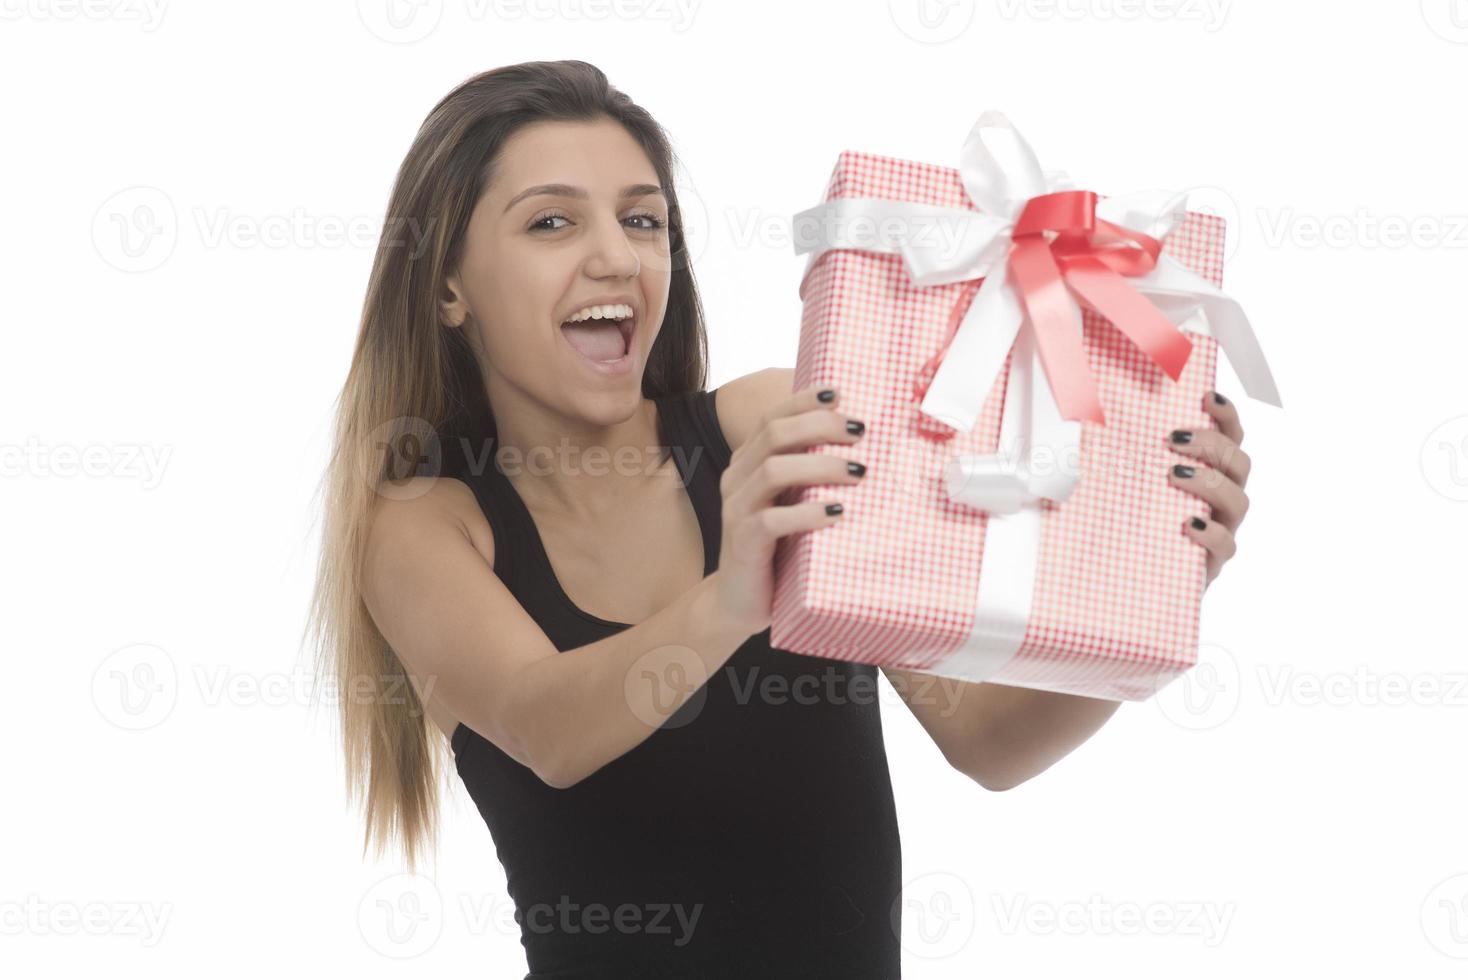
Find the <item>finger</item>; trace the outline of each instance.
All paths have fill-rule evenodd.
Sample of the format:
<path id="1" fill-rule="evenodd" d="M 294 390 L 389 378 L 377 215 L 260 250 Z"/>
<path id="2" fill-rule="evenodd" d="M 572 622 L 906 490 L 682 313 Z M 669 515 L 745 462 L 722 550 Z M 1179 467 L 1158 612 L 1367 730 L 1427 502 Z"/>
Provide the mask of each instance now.
<path id="1" fill-rule="evenodd" d="M 835 408 L 840 400 L 840 393 L 834 386 L 824 385 L 816 385 L 795 391 L 779 401 L 772 404 L 763 417 L 765 421 L 772 419 L 797 415 L 818 408 Z"/>
<path id="2" fill-rule="evenodd" d="M 772 506 L 753 513 L 744 518 L 738 531 L 733 538 L 737 541 L 759 541 L 763 550 L 769 550 L 778 539 L 787 535 L 829 526 L 842 519 L 844 507 L 839 500 L 810 501 L 786 506 Z"/>
<path id="3" fill-rule="evenodd" d="M 848 445 L 858 442 L 865 431 L 865 423 L 819 404 L 813 408 L 794 414 L 768 414 L 758 430 L 734 455 L 728 466 L 730 486 L 738 486 L 768 457 L 779 454 L 797 452 L 816 444 L 829 443 Z"/>
<path id="4" fill-rule="evenodd" d="M 1244 434 L 1236 406 L 1217 391 L 1206 393 L 1203 402 L 1204 410 L 1218 422 L 1220 431 L 1236 444 L 1242 445 Z"/>
<path id="5" fill-rule="evenodd" d="M 1232 531 L 1217 520 L 1210 520 L 1200 517 L 1194 517 L 1183 523 L 1183 531 L 1187 536 L 1201 545 L 1221 564 L 1233 557 L 1237 549 L 1236 538 Z"/>
<path id="6" fill-rule="evenodd" d="M 1251 469 L 1251 459 L 1236 443 L 1221 431 L 1210 429 L 1178 429 L 1172 431 L 1167 437 L 1170 448 L 1180 454 L 1201 460 L 1222 471 L 1241 487 L 1246 486 L 1248 476 Z"/>
<path id="7" fill-rule="evenodd" d="M 1248 498 L 1243 489 L 1221 472 L 1205 465 L 1199 464 L 1178 464 L 1168 469 L 1169 482 L 1209 503 L 1213 509 L 1213 519 L 1235 531 L 1248 510 Z"/>
<path id="8" fill-rule="evenodd" d="M 793 415 L 773 418 L 766 422 L 754 440 L 756 454 L 763 456 L 797 452 L 821 443 L 855 444 L 865 434 L 865 423 L 838 411 L 820 408 Z"/>
<path id="9" fill-rule="evenodd" d="M 741 515 L 767 507 L 784 491 L 793 487 L 829 485 L 851 485 L 861 481 L 867 469 L 863 463 L 832 454 L 792 453 L 766 457 L 742 482 L 734 487 L 726 499 L 729 512 L 737 520 Z"/>
<path id="10" fill-rule="evenodd" d="M 1205 569 L 1205 587 L 1215 579 L 1223 566 L 1236 552 L 1236 539 L 1231 531 L 1218 522 L 1196 517 L 1184 523 L 1183 530 L 1185 534 L 1203 546 L 1206 552 Z"/>

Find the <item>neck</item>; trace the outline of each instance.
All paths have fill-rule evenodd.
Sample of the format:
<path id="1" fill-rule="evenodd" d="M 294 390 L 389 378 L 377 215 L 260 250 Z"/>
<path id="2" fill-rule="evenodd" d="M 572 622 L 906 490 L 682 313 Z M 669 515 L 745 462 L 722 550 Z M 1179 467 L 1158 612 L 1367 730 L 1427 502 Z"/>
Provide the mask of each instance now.
<path id="1" fill-rule="evenodd" d="M 494 465 L 486 451 L 495 453 L 499 466 L 527 506 L 573 516 L 602 517 L 623 512 L 624 502 L 643 493 L 650 481 L 668 473 L 657 428 L 657 407 L 653 401 L 639 397 L 630 410 L 607 410 L 600 420 L 569 414 L 531 399 L 525 392 L 500 383 L 489 398 L 498 437 L 491 447 L 481 447 L 487 465 Z"/>

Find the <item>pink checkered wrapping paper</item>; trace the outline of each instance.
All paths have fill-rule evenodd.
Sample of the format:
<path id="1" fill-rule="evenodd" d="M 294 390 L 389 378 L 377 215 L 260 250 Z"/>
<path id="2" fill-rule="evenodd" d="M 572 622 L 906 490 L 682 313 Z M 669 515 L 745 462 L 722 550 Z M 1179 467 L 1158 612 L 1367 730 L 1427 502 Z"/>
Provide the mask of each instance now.
<path id="1" fill-rule="evenodd" d="M 835 387 L 840 411 L 866 422 L 866 434 L 853 445 L 819 445 L 808 450 L 866 463 L 867 471 L 860 483 L 793 488 L 779 502 L 841 500 L 845 514 L 831 526 L 779 540 L 770 643 L 789 652 L 943 675 L 946 658 L 965 642 L 974 625 L 988 513 L 948 498 L 943 477 L 948 458 L 997 450 L 1008 361 L 972 430 L 938 441 L 912 387 L 923 365 L 944 343 L 952 308 L 966 284 L 914 287 L 900 255 L 837 248 L 821 256 L 802 284 L 803 313 L 793 388 Z M 1168 447 L 1170 430 L 1217 428 L 1201 406 L 1216 377 L 1217 341 L 1189 332 L 1193 348 L 1181 377 L 1174 382 L 1101 315 L 1083 310 L 1084 346 L 1107 422 L 1081 422 L 1080 482 L 1064 502 L 1042 501 L 1040 556 L 1027 629 L 1017 653 L 984 681 L 1114 700 L 1144 700 L 1196 663 L 1200 604 L 1205 583 L 1205 551 L 1181 530 L 1191 516 L 1210 517 L 1209 504 L 1169 483 L 1168 470 L 1177 462 L 1196 463 Z M 839 157 L 824 198 L 882 198 L 944 207 L 974 209 L 955 168 L 846 150 Z M 1221 287 L 1226 223 L 1218 216 L 1189 211 L 1162 243 L 1163 253 Z"/>

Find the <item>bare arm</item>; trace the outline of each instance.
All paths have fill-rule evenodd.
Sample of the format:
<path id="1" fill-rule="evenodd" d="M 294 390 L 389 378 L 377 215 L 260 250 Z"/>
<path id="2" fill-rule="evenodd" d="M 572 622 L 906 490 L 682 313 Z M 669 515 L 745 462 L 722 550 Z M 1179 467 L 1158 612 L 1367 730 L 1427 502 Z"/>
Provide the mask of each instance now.
<path id="1" fill-rule="evenodd" d="M 885 675 L 953 767 L 991 791 L 1008 790 L 1045 771 L 1089 739 L 1110 719 L 1122 702 L 980 682 L 966 682 L 902 670 L 883 668 Z"/>
<path id="2" fill-rule="evenodd" d="M 373 619 L 424 695 L 555 787 L 570 786 L 640 744 L 699 689 L 751 635 L 770 625 L 774 552 L 780 536 L 826 528 L 841 518 L 820 500 L 782 506 L 776 499 L 791 486 L 856 482 L 841 458 L 806 452 L 815 443 L 852 444 L 862 433 L 812 389 L 792 393 L 787 386 L 739 414 L 739 444 L 721 475 L 721 534 L 719 568 L 650 618 L 600 641 L 560 653 L 505 587 L 474 543 L 465 515 L 479 513 L 470 493 L 460 481 L 414 478 L 377 502 L 366 551 L 362 594 Z M 722 428 L 729 402 L 746 406 L 745 386 L 732 384 L 715 402 Z"/>
<path id="3" fill-rule="evenodd" d="M 454 480 L 419 483 L 409 492 L 379 501 L 370 533 L 364 571 L 364 597 L 376 625 L 418 683 L 452 715 L 524 765 L 550 786 L 569 787 L 641 743 L 712 675 L 750 635 L 721 611 L 715 600 L 716 572 L 643 622 L 589 645 L 560 653 L 512 595 L 473 544 L 462 516 L 468 489 Z"/>
<path id="4" fill-rule="evenodd" d="M 1041 773 L 1090 738 L 1115 712 L 1122 702 L 981 683 L 962 683 L 907 671 L 884 669 L 886 675 L 953 766 L 991 790 L 1007 790 Z M 1207 582 L 1212 583 L 1222 565 L 1235 554 L 1234 535 L 1250 504 L 1244 489 L 1252 462 L 1240 447 L 1244 433 L 1234 404 L 1209 392 L 1202 407 L 1218 421 L 1218 430 L 1189 431 L 1188 439 L 1169 441 L 1173 450 L 1198 462 L 1192 478 L 1170 472 L 1169 481 L 1211 504 L 1213 520 L 1183 527 L 1184 532 L 1207 551 Z"/>
<path id="5" fill-rule="evenodd" d="M 983 683 L 972 683 L 915 672 L 883 668 L 885 675 L 952 766 L 989 790 L 1007 790 L 1044 771 L 1092 736 L 1121 705 L 1117 702 Z M 729 382 L 721 388 L 715 405 L 727 440 L 735 450 L 754 436 L 763 408 L 789 395 L 795 378 L 790 368 L 770 367 Z"/>

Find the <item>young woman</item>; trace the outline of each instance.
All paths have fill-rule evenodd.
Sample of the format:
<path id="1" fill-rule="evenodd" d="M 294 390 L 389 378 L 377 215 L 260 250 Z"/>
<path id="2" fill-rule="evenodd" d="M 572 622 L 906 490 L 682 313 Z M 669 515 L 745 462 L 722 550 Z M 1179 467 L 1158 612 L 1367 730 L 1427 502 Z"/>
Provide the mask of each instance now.
<path id="1" fill-rule="evenodd" d="M 814 444 L 858 445 L 863 423 L 842 411 L 840 391 L 793 390 L 790 370 L 769 368 L 705 391 L 705 332 L 673 185 L 671 148 L 660 127 L 589 64 L 572 61 L 513 65 L 474 77 L 443 98 L 422 126 L 397 176 L 341 403 L 313 622 L 322 655 L 339 682 L 348 782 L 365 807 L 368 844 L 400 843 L 411 868 L 433 838 L 441 768 L 448 755 L 488 825 L 506 875 L 532 977 L 899 976 L 899 835 L 880 724 L 874 668 L 784 653 L 769 646 L 774 545 L 784 534 L 819 533 L 839 520 L 839 488 L 863 479 L 840 455 L 805 453 Z M 911 674 L 883 671 L 955 768 L 997 791 L 1041 772 L 1096 732 L 1118 703 L 986 684 L 963 684 L 945 701 L 919 697 Z M 1200 460 L 1196 475 L 1171 477 L 1212 503 L 1215 520 L 1185 531 L 1209 552 L 1209 581 L 1232 552 L 1248 464 L 1234 407 L 1220 399 L 1207 406 L 1221 425 L 1174 446 Z M 834 488 L 822 501 L 778 506 L 781 490 L 814 484 Z"/>

